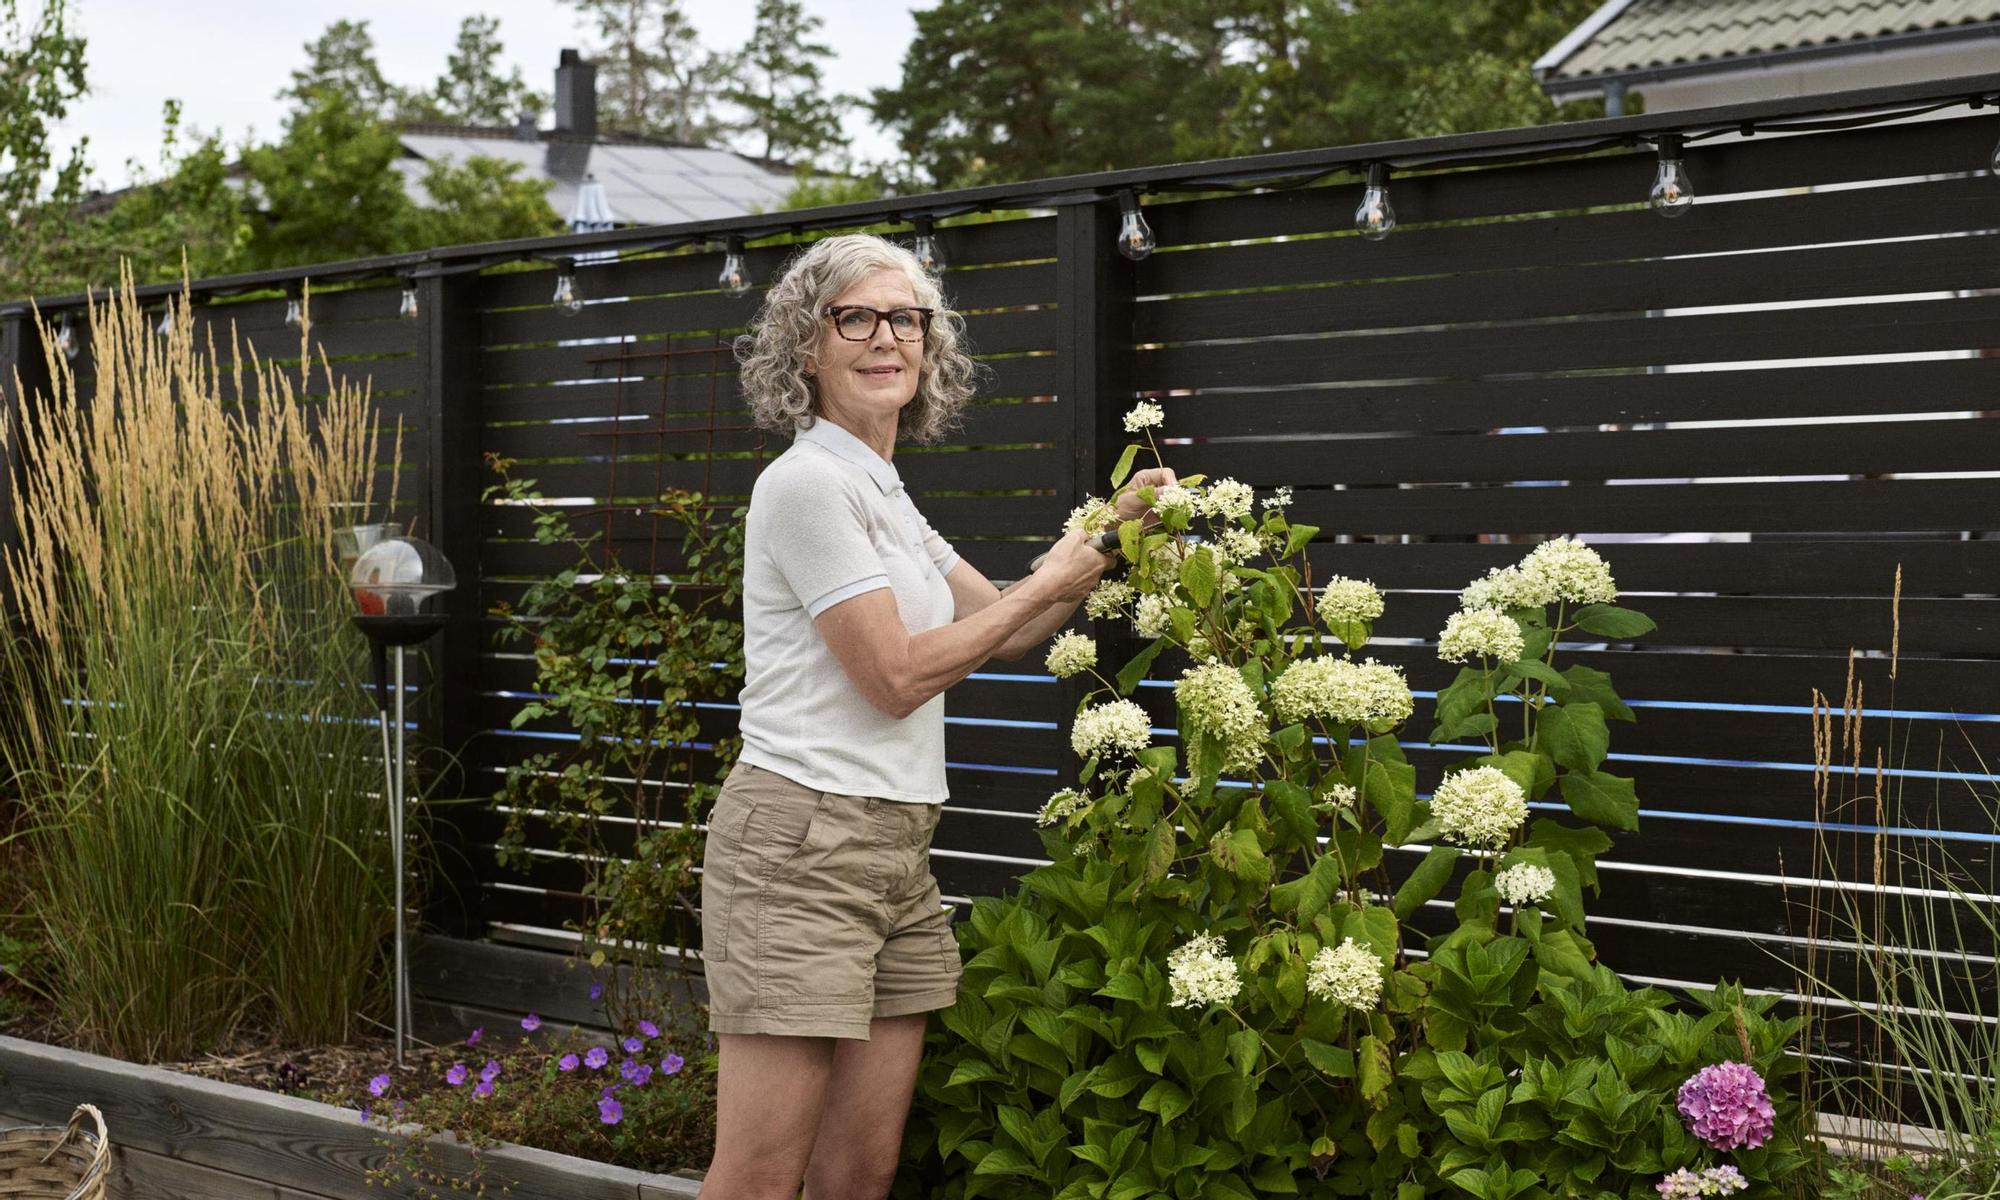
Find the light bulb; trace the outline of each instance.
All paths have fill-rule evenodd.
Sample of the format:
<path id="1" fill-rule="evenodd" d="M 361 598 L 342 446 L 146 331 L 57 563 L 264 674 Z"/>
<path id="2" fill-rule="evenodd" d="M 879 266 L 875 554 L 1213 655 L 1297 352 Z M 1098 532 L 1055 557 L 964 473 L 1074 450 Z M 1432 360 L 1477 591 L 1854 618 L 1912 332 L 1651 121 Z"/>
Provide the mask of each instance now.
<path id="1" fill-rule="evenodd" d="M 1996 141 L 1992 152 L 1989 159 L 1989 170 L 1996 175 L 2000 175 L 2000 141 Z"/>
<path id="2" fill-rule="evenodd" d="M 299 329 L 304 321 L 303 300 L 297 295 L 290 295 L 288 299 L 284 322 L 286 327 L 292 329 Z"/>
<path id="3" fill-rule="evenodd" d="M 583 304 L 576 285 L 574 261 L 569 259 L 558 260 L 558 274 L 552 302 L 558 314 L 562 316 L 574 316 L 582 310 Z"/>
<path id="4" fill-rule="evenodd" d="M 414 279 L 404 278 L 398 314 L 399 318 L 415 320 L 420 314 L 418 288 Z"/>
<path id="5" fill-rule="evenodd" d="M 751 281 L 744 256 L 741 238 L 732 237 L 727 240 L 725 259 L 718 277 L 718 286 L 731 297 L 741 297 L 748 294 L 751 289 Z"/>
<path id="6" fill-rule="evenodd" d="M 1396 218 L 1388 191 L 1389 167 L 1384 163 L 1373 163 L 1368 167 L 1366 184 L 1363 196 L 1355 212 L 1355 228 L 1368 240 L 1382 240 L 1395 228 Z"/>
<path id="7" fill-rule="evenodd" d="M 913 246 L 913 252 L 925 272 L 934 276 L 942 274 L 947 266 L 940 239 L 936 234 L 930 217 L 917 217 L 913 223 L 916 235 Z"/>
<path id="8" fill-rule="evenodd" d="M 1663 134 L 1658 141 L 1658 164 L 1655 180 L 1649 195 L 1649 202 L 1654 211 L 1665 217 L 1676 217 L 1686 212 L 1694 203 L 1694 193 L 1682 160 L 1683 136 L 1676 134 Z"/>
<path id="9" fill-rule="evenodd" d="M 1119 253 L 1130 260 L 1139 261 L 1150 255 L 1157 245 L 1154 233 L 1144 218 L 1137 193 L 1129 189 L 1120 193 L 1121 222 L 1116 241 Z"/>
<path id="10" fill-rule="evenodd" d="M 80 350 L 75 334 L 73 322 L 69 314 L 65 313 L 61 317 L 55 331 L 55 344 L 66 360 L 75 360 Z"/>
<path id="11" fill-rule="evenodd" d="M 163 305 L 160 319 L 154 330 L 155 334 L 162 338 L 167 338 L 172 335 L 174 327 L 173 303 L 169 301 Z"/>

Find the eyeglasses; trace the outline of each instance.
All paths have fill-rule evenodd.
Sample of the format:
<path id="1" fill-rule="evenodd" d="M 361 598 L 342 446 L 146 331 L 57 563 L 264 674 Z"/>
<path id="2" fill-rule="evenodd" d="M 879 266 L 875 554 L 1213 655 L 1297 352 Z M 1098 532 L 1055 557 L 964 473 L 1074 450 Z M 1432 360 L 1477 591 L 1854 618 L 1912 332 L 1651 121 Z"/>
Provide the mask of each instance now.
<path id="1" fill-rule="evenodd" d="M 830 320 L 839 336 L 848 341 L 863 342 L 873 339 L 881 323 L 886 320 L 895 339 L 904 342 L 919 342 L 926 336 L 934 310 L 921 307 L 901 307 L 884 311 L 861 305 L 834 305 L 825 309 L 823 315 Z"/>

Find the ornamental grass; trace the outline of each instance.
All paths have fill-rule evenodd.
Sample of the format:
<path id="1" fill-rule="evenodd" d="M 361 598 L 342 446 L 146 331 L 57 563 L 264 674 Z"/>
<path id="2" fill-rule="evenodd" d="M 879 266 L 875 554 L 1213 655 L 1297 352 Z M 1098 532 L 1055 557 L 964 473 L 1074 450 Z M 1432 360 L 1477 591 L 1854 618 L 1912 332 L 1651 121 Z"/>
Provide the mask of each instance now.
<path id="1" fill-rule="evenodd" d="M 381 998 L 382 936 L 391 920 L 389 854 L 374 713 L 356 682 L 361 654 L 333 551 L 332 528 L 377 513 L 379 427 L 365 389 L 311 368 L 305 327 L 298 368 L 281 369 L 238 347 L 200 346 L 184 295 L 166 334 L 155 334 L 126 277 L 121 293 L 91 309 L 96 383 L 81 385 L 63 355 L 48 354 L 49 392 L 27 396 L 0 439 L 18 462 L 9 506 L 19 537 L 3 567 L 9 636 L 0 640 L 0 682 L 14 707 L 0 730 L 0 765 L 20 799 L 34 877 L 28 895 L 61 1018 L 83 1047 L 143 1061 L 192 1058 L 249 1020 L 299 1044 L 347 1040 Z"/>

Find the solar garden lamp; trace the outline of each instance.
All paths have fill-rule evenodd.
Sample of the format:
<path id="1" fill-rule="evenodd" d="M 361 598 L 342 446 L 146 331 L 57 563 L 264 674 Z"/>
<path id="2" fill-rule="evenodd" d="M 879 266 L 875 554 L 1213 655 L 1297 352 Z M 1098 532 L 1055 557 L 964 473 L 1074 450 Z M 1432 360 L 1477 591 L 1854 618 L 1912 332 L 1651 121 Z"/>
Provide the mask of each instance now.
<path id="1" fill-rule="evenodd" d="M 440 631 L 446 620 L 441 597 L 457 585 L 454 570 L 441 552 L 424 541 L 401 535 L 395 525 L 356 526 L 340 532 L 342 562 L 348 562 L 348 586 L 358 608 L 351 621 L 372 644 L 375 689 L 383 739 L 383 755 L 395 889 L 394 978 L 394 1026 L 396 1063 L 403 1066 L 411 1018 L 411 999 L 408 985 L 404 857 L 406 838 L 405 672 L 407 651 Z M 389 665 L 393 648 L 393 678 Z"/>

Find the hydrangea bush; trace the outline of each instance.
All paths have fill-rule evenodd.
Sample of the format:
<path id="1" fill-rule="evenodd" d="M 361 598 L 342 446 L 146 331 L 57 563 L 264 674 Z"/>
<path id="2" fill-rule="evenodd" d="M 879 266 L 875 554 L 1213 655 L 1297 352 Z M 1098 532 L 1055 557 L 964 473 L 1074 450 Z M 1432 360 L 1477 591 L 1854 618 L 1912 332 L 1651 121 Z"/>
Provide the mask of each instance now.
<path id="1" fill-rule="evenodd" d="M 1590 547 L 1560 538 L 1470 584 L 1438 639 L 1441 658 L 1465 664 L 1437 698 L 1427 742 L 1458 757 L 1427 797 L 1404 750 L 1417 705 L 1402 670 L 1363 655 L 1386 601 L 1372 582 L 1340 577 L 1315 585 L 1303 553 L 1317 529 L 1288 519 L 1289 492 L 1259 499 L 1247 484 L 1194 476 L 1145 497 L 1158 523 L 1117 522 L 1109 501 L 1091 500 L 1071 516 L 1071 527 L 1116 529 L 1128 571 L 1103 582 L 1084 604 L 1091 618 L 1128 623 L 1148 644 L 1114 675 L 1085 633 L 1065 633 L 1048 655 L 1051 673 L 1091 683 L 1069 731 L 1081 770 L 1038 814 L 1049 864 L 1026 874 L 1014 895 L 978 901 L 959 931 L 967 977 L 926 1056 L 900 1195 L 1114 1200 L 1284 1195 L 1650 1198 L 1696 1186 L 1764 1188 L 1798 1168 L 1797 1105 L 1783 1089 L 1794 1023 L 1769 1018 L 1770 1002 L 1723 988 L 1679 1012 L 1659 990 L 1633 990 L 1596 961 L 1584 915 L 1611 832 L 1638 828 L 1633 781 L 1606 769 L 1611 723 L 1634 719 L 1601 670 L 1556 664 L 1561 640 L 1630 641 L 1653 623 L 1619 604 L 1611 571 Z M 1156 716 L 1134 698 L 1150 674 L 1170 684 L 1176 740 L 1155 738 Z M 1775 1122 L 1744 1116 L 1745 1081 L 1723 1062 L 1751 1071 Z M 1163 415 L 1145 406 L 1126 424 L 1150 443 Z M 1132 446 L 1110 481 L 1118 489 L 1144 445 Z M 1708 1107 L 1686 1123 L 1686 1081 Z M 1761 1135 L 1715 1141 L 1717 1122 Z"/>

